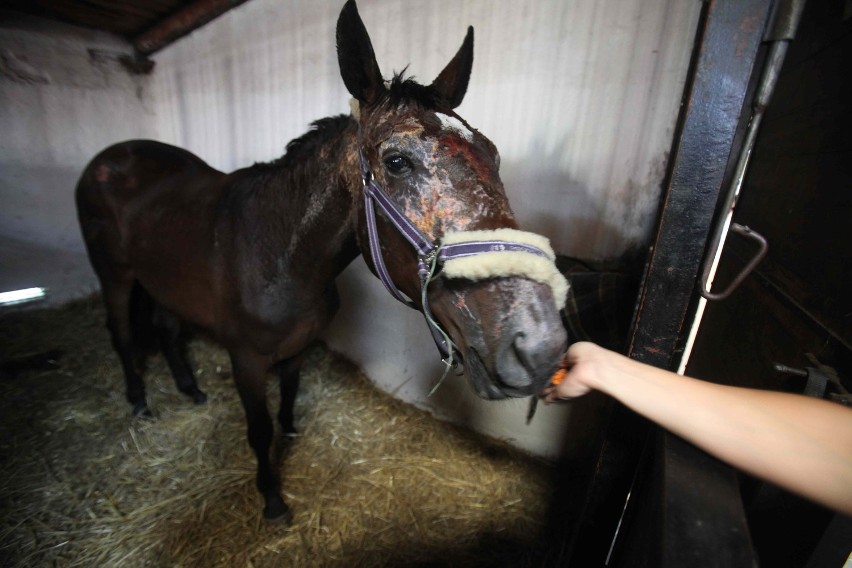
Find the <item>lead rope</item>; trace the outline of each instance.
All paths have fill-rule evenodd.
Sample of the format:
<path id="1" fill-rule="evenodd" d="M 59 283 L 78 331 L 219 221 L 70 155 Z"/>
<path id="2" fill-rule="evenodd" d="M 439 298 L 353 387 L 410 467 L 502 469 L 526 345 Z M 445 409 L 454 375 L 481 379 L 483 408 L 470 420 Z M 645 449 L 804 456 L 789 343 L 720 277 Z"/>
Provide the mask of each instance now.
<path id="1" fill-rule="evenodd" d="M 447 333 L 443 329 L 432 317 L 429 309 L 426 295 L 427 295 L 428 286 L 434 276 L 436 270 L 440 249 L 432 256 L 430 265 L 421 286 L 421 303 L 426 320 L 432 330 L 436 330 L 441 336 L 447 348 L 448 356 L 441 360 L 445 367 L 441 377 L 428 393 L 427 398 L 431 397 L 442 384 L 448 375 L 450 370 L 456 367 L 457 363 L 455 359 L 454 355 L 458 348 Z"/>

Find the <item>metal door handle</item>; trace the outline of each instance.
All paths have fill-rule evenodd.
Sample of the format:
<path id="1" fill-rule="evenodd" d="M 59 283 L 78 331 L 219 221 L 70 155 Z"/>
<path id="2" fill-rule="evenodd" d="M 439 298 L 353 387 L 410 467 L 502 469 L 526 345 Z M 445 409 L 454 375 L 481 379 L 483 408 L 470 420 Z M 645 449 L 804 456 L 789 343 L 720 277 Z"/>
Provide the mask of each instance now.
<path id="1" fill-rule="evenodd" d="M 752 240 L 757 243 L 758 249 L 753 257 L 743 268 L 726 289 L 718 293 L 713 293 L 708 290 L 708 284 L 712 263 L 712 259 L 708 259 L 705 263 L 702 277 L 701 294 L 706 300 L 721 300 L 727 298 L 757 266 L 767 254 L 768 248 L 768 244 L 766 240 L 763 236 L 746 226 L 741 225 L 737 223 L 731 223 L 730 228 L 731 232 Z"/>

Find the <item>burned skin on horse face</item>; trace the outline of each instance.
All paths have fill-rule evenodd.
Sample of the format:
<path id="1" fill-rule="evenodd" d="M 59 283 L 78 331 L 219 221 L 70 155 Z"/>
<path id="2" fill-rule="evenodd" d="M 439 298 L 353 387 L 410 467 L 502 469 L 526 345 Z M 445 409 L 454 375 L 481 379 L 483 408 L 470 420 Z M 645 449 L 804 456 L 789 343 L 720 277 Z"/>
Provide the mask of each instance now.
<path id="1" fill-rule="evenodd" d="M 386 127 L 375 149 L 373 167 L 379 181 L 409 219 L 430 239 L 438 242 L 447 231 L 518 228 L 498 174 L 499 157 L 492 143 L 455 116 L 425 111 Z M 465 370 L 478 396 L 487 399 L 528 396 L 543 388 L 556 362 L 535 359 L 542 350 L 526 348 L 531 341 L 555 346 L 546 353 L 560 351 L 565 340 L 550 288 L 546 285 L 522 277 L 503 277 L 477 281 L 439 278 L 430 285 L 429 300 L 434 314 L 459 347 L 465 359 Z M 400 246 L 390 245 L 387 257 L 393 279 L 402 290 L 419 302 L 414 254 L 406 242 Z M 385 160 L 401 156 L 411 164 L 403 173 L 396 173 L 383 166 Z M 383 243 L 400 238 L 391 228 Z"/>
<path id="2" fill-rule="evenodd" d="M 437 242 L 448 231 L 517 227 L 497 171 L 496 151 L 492 143 L 479 133 L 469 129 L 470 142 L 456 129 L 446 128 L 436 112 L 405 104 L 397 108 L 364 109 L 362 119 L 372 127 L 364 131 L 364 149 L 374 175 L 390 197 L 424 235 Z M 380 220 L 378 228 L 382 250 L 392 279 L 400 290 L 419 303 L 420 285 L 416 256 L 409 245 L 392 225 Z M 403 157 L 411 167 L 402 173 L 394 173 L 387 168 L 386 161 L 394 156 Z"/>
<path id="3" fill-rule="evenodd" d="M 468 131 L 470 140 L 457 130 L 443 127 L 440 113 L 424 113 L 418 117 L 409 117 L 394 125 L 385 139 L 376 146 L 379 164 L 394 156 L 400 156 L 410 161 L 411 169 L 402 174 L 394 174 L 384 167 L 377 168 L 376 174 L 379 180 L 412 222 L 432 240 L 438 240 L 445 232 L 503 227 L 516 228 L 516 224 L 497 171 L 496 151 L 490 141 L 472 129 Z"/>
<path id="4" fill-rule="evenodd" d="M 436 242 L 448 231 L 517 227 L 497 171 L 496 150 L 491 142 L 473 129 L 468 129 L 473 141 L 468 141 L 455 129 L 445 128 L 436 111 L 423 109 L 412 103 L 395 107 L 362 108 L 364 151 L 373 173 L 387 193 L 422 233 Z M 411 247 L 391 224 L 380 217 L 378 225 L 379 239 L 388 270 L 396 286 L 419 304 L 420 285 L 416 257 Z M 394 174 L 387 169 L 384 161 L 393 156 L 401 156 L 410 162 L 411 169 L 401 174 Z M 366 232 L 362 226 L 361 242 L 367 242 Z"/>

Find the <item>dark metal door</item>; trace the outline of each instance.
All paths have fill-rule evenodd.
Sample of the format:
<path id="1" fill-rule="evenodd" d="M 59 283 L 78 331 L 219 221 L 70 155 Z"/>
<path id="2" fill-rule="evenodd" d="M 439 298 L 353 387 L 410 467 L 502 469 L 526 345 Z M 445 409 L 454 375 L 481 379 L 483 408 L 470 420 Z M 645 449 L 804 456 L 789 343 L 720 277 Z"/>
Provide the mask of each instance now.
<path id="1" fill-rule="evenodd" d="M 553 520 L 565 532 L 562 547 L 553 551 L 549 564 L 561 566 L 735 567 L 755 565 L 735 475 L 731 469 L 679 439 L 661 431 L 618 403 L 591 399 L 598 412 L 605 415 L 598 436 L 583 460 L 572 462 L 555 500 Z M 687 334 L 707 239 L 731 157 L 737 155 L 743 112 L 753 78 L 760 42 L 770 17 L 772 0 L 711 0 L 704 7 L 660 209 L 658 227 L 650 249 L 628 348 L 629 357 L 663 368 L 676 370 Z"/>

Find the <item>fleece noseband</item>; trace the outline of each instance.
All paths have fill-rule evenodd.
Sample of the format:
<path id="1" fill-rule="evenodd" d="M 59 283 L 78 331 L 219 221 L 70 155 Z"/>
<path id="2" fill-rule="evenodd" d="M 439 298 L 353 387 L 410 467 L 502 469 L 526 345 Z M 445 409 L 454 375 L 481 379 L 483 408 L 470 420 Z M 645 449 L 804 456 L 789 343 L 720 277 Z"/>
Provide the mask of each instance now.
<path id="1" fill-rule="evenodd" d="M 422 312 L 444 362 L 448 369 L 461 359 L 458 348 L 432 315 L 427 298 L 427 289 L 439 266 L 446 277 L 476 280 L 500 276 L 521 276 L 549 284 L 552 288 L 558 309 L 564 307 L 568 284 L 554 264 L 555 255 L 546 238 L 532 233 L 511 229 L 499 229 L 491 231 L 470 231 L 448 232 L 440 242 L 433 241 L 421 232 L 392 201 L 373 176 L 362 149 L 361 130 L 359 124 L 358 145 L 370 253 L 376 273 L 387 290 L 399 301 L 416 309 L 416 304 L 396 287 L 389 274 L 382 256 L 376 222 L 376 206 L 380 209 L 391 223 L 415 250 L 418 260 Z"/>

